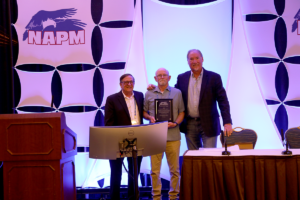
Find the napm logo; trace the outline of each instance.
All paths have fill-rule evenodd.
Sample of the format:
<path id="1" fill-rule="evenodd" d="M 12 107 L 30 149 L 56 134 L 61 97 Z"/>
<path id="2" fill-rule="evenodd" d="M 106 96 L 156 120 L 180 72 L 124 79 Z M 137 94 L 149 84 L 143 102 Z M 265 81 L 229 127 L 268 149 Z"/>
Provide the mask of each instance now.
<path id="1" fill-rule="evenodd" d="M 295 20 L 293 24 L 292 25 L 292 32 L 294 32 L 297 28 L 297 34 L 300 35 L 300 8 L 294 18 Z"/>
<path id="2" fill-rule="evenodd" d="M 69 9 L 62 9 L 54 11 L 49 11 L 41 10 L 36 13 L 32 18 L 26 27 L 26 30 L 23 35 L 23 41 L 28 40 L 28 44 L 45 45 L 62 45 L 63 42 L 69 41 L 69 45 L 80 44 L 85 44 L 85 30 L 83 29 L 87 24 L 82 22 L 78 19 L 68 19 L 76 13 L 77 9 L 73 8 Z"/>

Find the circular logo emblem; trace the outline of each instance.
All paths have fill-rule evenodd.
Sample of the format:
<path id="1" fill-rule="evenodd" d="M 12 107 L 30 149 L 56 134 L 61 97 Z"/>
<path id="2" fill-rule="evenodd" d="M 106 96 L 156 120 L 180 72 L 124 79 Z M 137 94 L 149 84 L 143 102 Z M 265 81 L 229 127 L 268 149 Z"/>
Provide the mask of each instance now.
<path id="1" fill-rule="evenodd" d="M 132 130 L 131 129 L 128 133 L 129 136 L 133 136 L 134 135 L 134 131 Z"/>

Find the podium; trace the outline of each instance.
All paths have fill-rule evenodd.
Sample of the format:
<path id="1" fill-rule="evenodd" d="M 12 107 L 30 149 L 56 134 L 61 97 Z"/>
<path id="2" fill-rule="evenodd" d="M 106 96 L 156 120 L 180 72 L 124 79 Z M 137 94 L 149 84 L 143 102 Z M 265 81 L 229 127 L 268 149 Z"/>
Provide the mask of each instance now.
<path id="1" fill-rule="evenodd" d="M 19 200 L 23 199 L 38 200 L 52 200 L 57 199 L 72 200 L 76 200 L 75 168 L 74 161 L 74 157 L 77 153 L 77 135 L 67 127 L 64 113 L 41 113 L 37 114 L 8 114 L 0 115 L 0 161 L 3 161 L 3 174 L 4 196 L 4 200 Z"/>

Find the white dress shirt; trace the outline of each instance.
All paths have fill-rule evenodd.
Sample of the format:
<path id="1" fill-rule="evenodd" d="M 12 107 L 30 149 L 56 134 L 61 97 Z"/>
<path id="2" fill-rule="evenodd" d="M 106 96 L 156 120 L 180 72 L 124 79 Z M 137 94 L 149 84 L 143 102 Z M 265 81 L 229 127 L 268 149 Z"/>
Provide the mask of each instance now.
<path id="1" fill-rule="evenodd" d="M 140 124 L 140 120 L 139 111 L 134 97 L 134 93 L 133 92 L 132 96 L 128 97 L 123 93 L 123 90 L 122 92 L 123 94 L 126 102 L 129 113 L 130 114 L 131 122 L 132 125 L 138 125 Z"/>

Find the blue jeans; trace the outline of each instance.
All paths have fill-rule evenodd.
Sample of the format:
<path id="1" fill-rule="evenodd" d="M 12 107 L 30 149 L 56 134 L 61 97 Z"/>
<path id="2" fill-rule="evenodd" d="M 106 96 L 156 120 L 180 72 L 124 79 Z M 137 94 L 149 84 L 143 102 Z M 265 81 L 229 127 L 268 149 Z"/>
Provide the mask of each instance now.
<path id="1" fill-rule="evenodd" d="M 192 119 L 187 119 L 187 132 L 185 136 L 186 138 L 187 146 L 189 150 L 197 150 L 200 148 L 216 148 L 217 144 L 217 136 L 210 137 L 206 136 L 202 128 L 201 124 L 201 120 L 198 119 L 198 120 L 191 118 Z"/>

